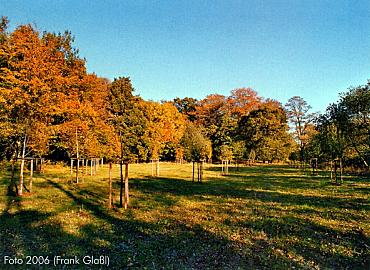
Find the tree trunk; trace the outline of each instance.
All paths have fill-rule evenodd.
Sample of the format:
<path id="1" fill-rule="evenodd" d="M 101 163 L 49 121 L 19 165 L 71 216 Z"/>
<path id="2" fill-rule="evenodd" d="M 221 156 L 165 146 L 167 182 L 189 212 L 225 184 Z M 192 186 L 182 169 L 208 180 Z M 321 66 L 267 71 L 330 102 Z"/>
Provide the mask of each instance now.
<path id="1" fill-rule="evenodd" d="M 40 163 L 40 169 L 41 173 L 44 173 L 43 158 L 41 158 Z"/>
<path id="2" fill-rule="evenodd" d="M 125 208 L 126 210 L 129 204 L 129 182 L 128 184 L 129 178 L 129 165 L 127 162 L 125 165 Z"/>
<path id="3" fill-rule="evenodd" d="M 195 161 L 193 161 L 193 165 L 192 178 L 192 182 L 194 182 L 195 172 Z"/>
<path id="4" fill-rule="evenodd" d="M 90 159 L 90 176 L 94 175 L 93 174 L 93 159 Z"/>
<path id="5" fill-rule="evenodd" d="M 123 163 L 121 159 L 120 161 L 120 207 L 123 207 L 123 189 L 124 185 L 123 172 Z"/>
<path id="6" fill-rule="evenodd" d="M 330 178 L 332 182 L 333 180 L 333 162 L 331 159 L 330 164 Z"/>
<path id="7" fill-rule="evenodd" d="M 73 181 L 73 159 L 71 158 L 70 172 L 71 182 Z M 36 166 L 37 168 L 37 165 Z"/>
<path id="8" fill-rule="evenodd" d="M 12 190 L 13 186 L 15 187 L 15 194 L 18 194 L 18 187 L 14 178 L 15 172 L 15 162 L 13 158 L 11 161 L 11 185 L 10 185 Z"/>
<path id="9" fill-rule="evenodd" d="M 342 158 L 339 159 L 340 173 L 340 184 L 344 183 L 343 182 L 343 169 L 342 162 Z"/>
<path id="10" fill-rule="evenodd" d="M 22 196 L 23 194 L 24 175 L 24 164 L 25 158 L 26 144 L 27 136 L 25 135 L 23 143 L 22 156 L 20 170 L 20 179 L 19 183 L 18 196 Z"/>
<path id="11" fill-rule="evenodd" d="M 30 168 L 30 179 L 29 186 L 29 190 L 30 194 L 32 192 L 33 176 L 33 159 L 31 159 Z"/>
<path id="12" fill-rule="evenodd" d="M 94 175 L 96 175 L 97 169 L 96 158 L 94 158 Z"/>
<path id="13" fill-rule="evenodd" d="M 78 185 L 79 181 L 79 163 L 80 161 L 81 160 L 77 159 L 77 163 L 76 166 L 77 164 L 76 171 L 76 182 Z"/>
<path id="14" fill-rule="evenodd" d="M 204 161 L 201 161 L 200 168 L 200 182 L 202 182 L 203 178 L 203 171 Z"/>
<path id="15" fill-rule="evenodd" d="M 85 164 L 85 174 L 87 177 L 88 173 L 88 159 L 86 159 Z"/>
<path id="16" fill-rule="evenodd" d="M 85 159 L 82 159 L 81 168 L 81 172 L 82 176 L 84 173 L 84 169 L 85 163 L 84 165 Z"/>
<path id="17" fill-rule="evenodd" d="M 109 166 L 109 186 L 108 203 L 108 208 L 111 209 L 112 207 L 112 164 L 110 161 Z"/>
<path id="18" fill-rule="evenodd" d="M 156 177 L 159 177 L 159 160 L 157 160 L 156 163 Z"/>

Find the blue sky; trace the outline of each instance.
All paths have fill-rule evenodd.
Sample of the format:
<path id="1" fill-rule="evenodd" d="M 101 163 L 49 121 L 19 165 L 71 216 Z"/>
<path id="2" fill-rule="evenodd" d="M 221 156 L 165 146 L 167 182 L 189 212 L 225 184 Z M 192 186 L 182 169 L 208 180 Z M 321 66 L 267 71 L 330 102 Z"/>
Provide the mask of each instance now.
<path id="1" fill-rule="evenodd" d="M 137 93 L 146 99 L 158 100 L 189 96 L 200 99 L 211 93 L 229 94 L 232 89 L 243 87 L 251 87 L 264 97 L 277 99 L 284 104 L 291 96 L 300 95 L 317 111 L 324 111 L 328 104 L 337 101 L 339 92 L 344 92 L 349 87 L 366 83 L 370 76 L 370 1 L 281 0 L 259 1 L 216 0 L 212 1 L 191 0 L 177 1 L 92 1 L 36 1 L 18 1 L 0 0 L 0 15 L 9 16 L 11 29 L 20 24 L 32 23 L 41 31 L 62 32 L 69 29 L 75 37 L 75 45 L 87 60 L 88 71 L 110 79 L 120 76 L 130 76 Z"/>

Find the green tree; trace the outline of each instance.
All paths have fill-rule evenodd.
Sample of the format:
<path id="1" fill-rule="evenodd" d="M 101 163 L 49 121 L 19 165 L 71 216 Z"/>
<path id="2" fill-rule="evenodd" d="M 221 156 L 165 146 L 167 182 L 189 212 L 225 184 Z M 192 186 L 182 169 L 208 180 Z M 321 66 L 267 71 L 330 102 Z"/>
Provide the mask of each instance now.
<path id="1" fill-rule="evenodd" d="M 239 169 L 239 164 L 240 160 L 242 160 L 245 155 L 246 151 L 245 141 L 236 141 L 232 143 L 231 146 L 233 150 L 233 159 L 234 159 L 236 163 L 237 169 Z"/>
<path id="2" fill-rule="evenodd" d="M 185 159 L 189 161 L 190 159 L 193 163 L 193 182 L 194 180 L 195 162 L 199 163 L 206 159 L 210 159 L 212 155 L 212 148 L 210 140 L 205 136 L 200 128 L 197 127 L 192 123 L 190 121 L 186 127 L 185 131 L 181 140 L 181 144 L 183 148 Z M 201 167 L 201 171 L 198 175 L 198 181 L 201 181 L 202 175 L 202 164 Z"/>
<path id="3" fill-rule="evenodd" d="M 125 207 L 126 209 L 129 203 L 128 180 L 129 163 L 130 163 L 137 159 L 140 154 L 140 147 L 143 143 L 142 137 L 146 126 L 146 122 L 141 105 L 142 101 L 140 97 L 132 95 L 134 91 L 130 79 L 126 77 L 120 77 L 114 80 L 109 86 L 107 100 L 108 111 L 110 114 L 110 121 L 115 128 L 116 133 L 119 137 L 120 147 L 119 153 L 120 165 L 120 206 L 123 207 L 123 184 L 125 184 Z M 123 181 L 123 163 L 125 166 L 125 181 Z"/>
<path id="4" fill-rule="evenodd" d="M 188 120 L 193 122 L 196 120 L 196 116 L 195 114 L 198 101 L 196 99 L 188 97 L 182 98 L 182 99 L 178 97 L 173 100 L 173 103 L 180 113 L 184 114 L 187 118 Z"/>
<path id="5" fill-rule="evenodd" d="M 342 94 L 338 106 L 342 107 L 345 112 L 347 117 L 340 123 L 342 128 L 346 133 L 346 138 L 348 139 L 350 146 L 357 154 L 367 169 L 369 169 L 370 159 L 370 81 L 365 85 L 359 86 L 355 88 L 350 88 L 348 92 Z"/>
<path id="6" fill-rule="evenodd" d="M 233 156 L 233 152 L 231 147 L 228 145 L 222 145 L 220 149 L 220 157 L 218 157 L 222 160 L 228 160 L 228 161 L 232 160 Z"/>
<path id="7" fill-rule="evenodd" d="M 238 129 L 240 136 L 245 142 L 246 148 L 250 151 L 255 151 L 257 159 L 271 162 L 274 160 L 283 160 L 287 158 L 290 152 L 292 142 L 289 134 L 288 133 L 288 128 L 285 111 L 279 106 L 261 106 L 260 109 L 253 111 L 248 115 L 241 118 Z"/>

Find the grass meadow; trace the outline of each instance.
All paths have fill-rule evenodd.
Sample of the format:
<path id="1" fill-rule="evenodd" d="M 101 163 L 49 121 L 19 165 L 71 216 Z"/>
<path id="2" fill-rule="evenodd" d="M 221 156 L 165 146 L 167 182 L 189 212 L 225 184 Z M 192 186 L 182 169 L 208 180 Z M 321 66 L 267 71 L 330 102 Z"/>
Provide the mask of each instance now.
<path id="1" fill-rule="evenodd" d="M 321 172 L 316 177 L 287 166 L 259 166 L 243 167 L 238 171 L 231 167 L 228 176 L 222 176 L 218 165 L 207 165 L 204 174 L 205 180 L 201 183 L 191 183 L 191 164 L 172 164 L 161 163 L 160 168 L 160 177 L 151 177 L 151 164 L 130 164 L 130 208 L 125 210 L 118 207 L 119 195 L 119 168 L 114 166 L 114 207 L 110 210 L 106 208 L 108 193 L 108 170 L 106 165 L 98 171 L 97 176 L 82 176 L 83 182 L 78 184 L 70 183 L 69 167 L 58 165 L 48 165 L 44 174 L 34 174 L 33 194 L 26 193 L 22 198 L 7 195 L 11 172 L 3 170 L 0 180 L 0 269 L 40 269 L 40 265 L 14 265 L 4 264 L 4 256 L 23 258 L 27 256 L 60 256 L 64 258 L 109 255 L 111 269 L 370 269 L 370 179 L 346 176 L 343 186 L 331 184 L 326 174 Z M 105 269 L 104 265 L 60 265 L 56 268 L 77 269 Z M 44 269 L 52 269 L 52 265 L 43 265 Z"/>

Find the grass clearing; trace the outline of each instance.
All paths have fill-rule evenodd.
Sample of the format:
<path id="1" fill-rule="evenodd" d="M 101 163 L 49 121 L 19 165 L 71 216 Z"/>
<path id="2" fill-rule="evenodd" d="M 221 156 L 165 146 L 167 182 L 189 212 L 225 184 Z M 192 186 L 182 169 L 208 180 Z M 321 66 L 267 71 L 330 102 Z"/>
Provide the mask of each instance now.
<path id="1" fill-rule="evenodd" d="M 369 199 L 370 179 L 345 178 L 345 183 L 341 186 L 331 185 L 326 177 L 305 175 L 297 170 L 284 166 L 266 166 L 244 167 L 237 171 L 231 170 L 229 176 L 220 176 L 220 167 L 207 165 L 204 182 L 200 184 L 191 182 L 191 164 L 178 165 L 163 163 L 160 168 L 161 177 L 151 178 L 151 164 L 130 164 L 130 191 L 131 207 L 126 211 L 117 207 L 119 192 L 118 167 L 114 167 L 115 207 L 111 210 L 106 209 L 108 186 L 108 173 L 106 167 L 102 168 L 95 177 L 84 176 L 83 182 L 77 185 L 69 183 L 69 167 L 49 166 L 44 174 L 35 174 L 33 194 L 18 198 L 7 196 L 10 172 L 3 173 L 0 179 L 0 249 L 1 257 L 7 256 L 23 258 L 28 255 L 49 256 L 59 255 L 65 257 L 92 255 L 109 255 L 110 266 L 116 269 L 128 268 L 147 269 L 268 269 L 368 269 L 370 264 L 370 204 Z M 86 268 L 86 265 L 76 265 L 72 268 Z M 31 268 L 24 264 L 20 269 Z M 2 268 L 13 268 L 2 264 Z"/>

